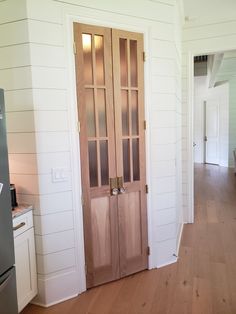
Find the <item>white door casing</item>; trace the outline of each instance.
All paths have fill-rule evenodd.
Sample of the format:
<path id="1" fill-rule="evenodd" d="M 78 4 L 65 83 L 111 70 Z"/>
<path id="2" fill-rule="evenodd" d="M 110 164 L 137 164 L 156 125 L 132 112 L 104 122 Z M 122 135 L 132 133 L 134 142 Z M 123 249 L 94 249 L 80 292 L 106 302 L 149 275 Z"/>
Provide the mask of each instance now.
<path id="1" fill-rule="evenodd" d="M 216 100 L 207 100 L 205 103 L 205 163 L 215 164 L 219 164 L 219 102 Z"/>

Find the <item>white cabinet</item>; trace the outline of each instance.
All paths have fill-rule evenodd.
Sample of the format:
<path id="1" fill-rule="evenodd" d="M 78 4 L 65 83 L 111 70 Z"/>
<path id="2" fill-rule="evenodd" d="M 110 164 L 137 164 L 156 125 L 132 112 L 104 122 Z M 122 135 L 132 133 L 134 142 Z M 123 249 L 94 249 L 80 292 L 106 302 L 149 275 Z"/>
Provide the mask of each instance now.
<path id="1" fill-rule="evenodd" d="M 14 219 L 13 220 L 14 237 L 15 257 L 15 262 L 16 274 L 17 290 L 18 308 L 19 312 L 36 296 L 37 292 L 37 283 L 36 262 L 35 249 L 34 230 L 33 225 L 32 210 Z"/>

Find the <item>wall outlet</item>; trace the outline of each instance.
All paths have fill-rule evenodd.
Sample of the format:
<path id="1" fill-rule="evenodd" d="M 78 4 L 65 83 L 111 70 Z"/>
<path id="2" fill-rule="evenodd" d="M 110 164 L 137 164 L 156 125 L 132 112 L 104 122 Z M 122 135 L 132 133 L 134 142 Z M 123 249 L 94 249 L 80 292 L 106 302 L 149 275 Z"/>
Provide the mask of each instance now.
<path id="1" fill-rule="evenodd" d="M 54 183 L 58 182 L 62 182 L 67 181 L 68 178 L 66 169 L 64 168 L 52 168 L 51 170 L 52 182 Z"/>

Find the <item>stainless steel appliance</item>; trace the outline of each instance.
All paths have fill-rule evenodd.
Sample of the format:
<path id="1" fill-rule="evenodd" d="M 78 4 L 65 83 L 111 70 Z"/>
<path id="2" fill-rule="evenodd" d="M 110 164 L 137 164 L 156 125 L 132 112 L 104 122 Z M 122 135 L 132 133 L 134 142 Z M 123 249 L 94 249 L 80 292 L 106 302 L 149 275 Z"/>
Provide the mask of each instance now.
<path id="1" fill-rule="evenodd" d="M 14 246 L 13 239 L 12 218 L 11 201 L 9 177 L 8 156 L 6 136 L 5 111 L 4 102 L 4 93 L 2 89 L 0 89 L 0 314 L 18 314 L 17 304 L 16 287 L 16 283 L 14 263 Z"/>

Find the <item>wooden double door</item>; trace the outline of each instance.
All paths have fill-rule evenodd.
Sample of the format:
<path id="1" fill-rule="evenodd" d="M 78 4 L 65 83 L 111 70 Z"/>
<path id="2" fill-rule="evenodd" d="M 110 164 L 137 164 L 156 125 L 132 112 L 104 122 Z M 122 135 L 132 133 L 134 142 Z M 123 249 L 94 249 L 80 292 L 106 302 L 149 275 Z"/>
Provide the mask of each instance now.
<path id="1" fill-rule="evenodd" d="M 80 130 L 80 142 L 83 206 L 85 249 L 87 288 L 91 287 L 120 278 L 147 268 L 147 257 L 148 253 L 147 234 L 146 185 L 145 164 L 145 140 L 143 62 L 143 35 L 119 30 L 74 23 L 74 39 L 76 47 L 75 60 L 76 66 L 77 93 Z"/>

